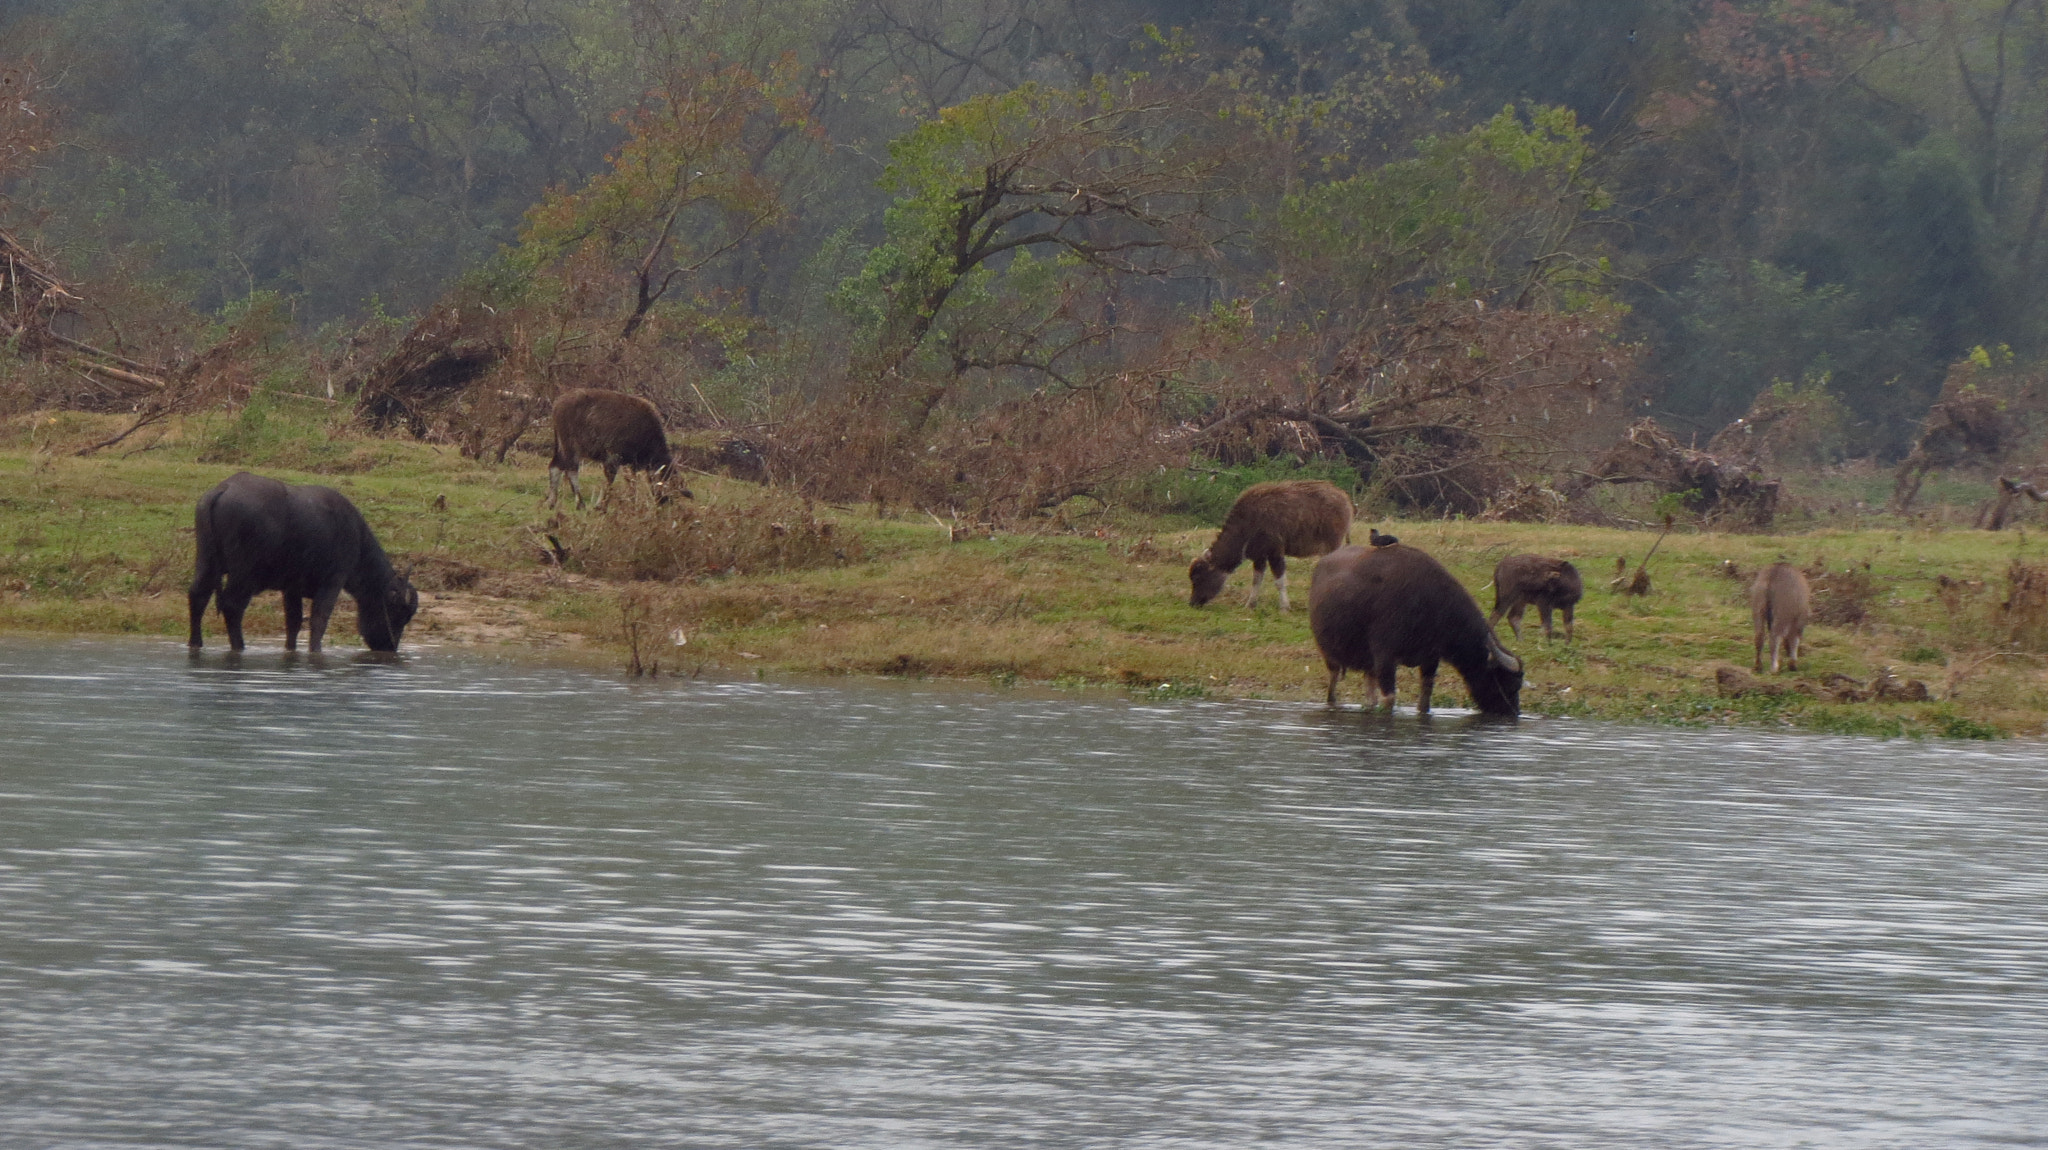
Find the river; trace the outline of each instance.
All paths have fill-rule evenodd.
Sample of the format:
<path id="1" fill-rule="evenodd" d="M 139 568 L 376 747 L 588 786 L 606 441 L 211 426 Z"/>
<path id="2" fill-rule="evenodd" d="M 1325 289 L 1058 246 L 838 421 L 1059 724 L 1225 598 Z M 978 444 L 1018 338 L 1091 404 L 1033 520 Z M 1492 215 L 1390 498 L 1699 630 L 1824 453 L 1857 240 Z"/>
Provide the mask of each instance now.
<path id="1" fill-rule="evenodd" d="M 1949 744 L 1559 721 L 1365 716 L 1304 706 L 1186 702 L 926 683 L 646 681 L 430 649 L 389 659 L 188 652 L 161 641 L 0 639 L 0 1142 L 9 1147 L 1247 1147 L 1888 1147 L 2048 1145 L 2048 754 L 2039 743 Z"/>

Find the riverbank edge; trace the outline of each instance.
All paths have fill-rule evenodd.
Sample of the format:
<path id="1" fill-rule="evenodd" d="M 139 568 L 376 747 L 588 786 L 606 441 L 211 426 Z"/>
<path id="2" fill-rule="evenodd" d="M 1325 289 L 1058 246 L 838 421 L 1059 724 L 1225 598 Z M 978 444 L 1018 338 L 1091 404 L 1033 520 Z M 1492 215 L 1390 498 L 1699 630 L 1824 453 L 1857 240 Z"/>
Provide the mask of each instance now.
<path id="1" fill-rule="evenodd" d="M 543 460 L 488 467 L 415 445 L 380 440 L 340 446 L 356 470 L 336 474 L 257 464 L 265 474 L 338 486 L 364 507 L 399 562 L 413 565 L 424 603 L 407 643 L 517 650 L 623 674 L 661 677 L 876 676 L 1115 691 L 1152 700 L 1205 697 L 1320 704 L 1326 676 L 1306 626 L 1311 560 L 1291 565 L 1294 611 L 1243 604 L 1251 572 L 1241 568 L 1220 600 L 1201 610 L 1188 607 L 1186 565 L 1214 533 L 1182 519 L 1112 511 L 1063 515 L 1026 532 L 961 533 L 921 512 L 845 507 L 814 509 L 862 544 L 842 561 L 798 571 L 733 571 L 677 582 L 605 580 L 563 569 L 534 542 L 577 522 L 546 508 Z M 1782 537 L 1679 530 L 1663 541 L 1650 565 L 1651 595 L 1621 595 L 1607 586 L 1617 557 L 1638 565 L 1656 533 L 1566 525 L 1374 520 L 1441 559 L 1489 607 L 1491 565 L 1505 554 L 1528 552 L 1572 557 L 1587 578 L 1574 644 L 1545 640 L 1532 611 L 1519 640 L 1499 630 L 1529 668 L 1522 706 L 1530 714 L 1699 726 L 1758 726 L 1886 736 L 1989 737 L 2048 734 L 2048 669 L 2025 651 L 2003 659 L 1985 627 L 2009 563 L 2040 560 L 2040 539 L 1902 523 Z M 0 450 L 0 504 L 13 512 L 13 552 L 0 558 L 0 633 L 185 636 L 192 499 L 237 466 L 164 452 L 126 461 Z M 1812 627 L 1802 669 L 1729 694 L 1720 669 L 1749 667 L 1751 652 L 1745 573 L 1776 559 L 1862 572 L 1868 612 L 1856 625 Z M 1929 701 L 1835 701 L 1827 675 L 1867 684 L 1881 674 L 1927 684 Z M 696 506 L 742 508 L 776 497 L 749 483 L 698 475 Z M 275 644 L 282 631 L 277 595 L 251 608 L 251 644 Z M 1439 706 L 1463 706 L 1463 686 L 1449 670 L 1439 680 Z M 331 638 L 352 647 L 353 615 L 345 603 Z M 1942 576 L 1968 592 L 1959 608 L 1943 599 Z M 1403 671 L 1397 701 L 1412 707 L 1415 675 Z M 208 613 L 209 644 L 223 643 L 217 613 Z M 1347 705 L 1360 698 L 1356 675 L 1345 680 Z"/>
<path id="2" fill-rule="evenodd" d="M 485 572 L 482 590 L 428 589 L 405 645 L 565 665 L 627 677 L 739 680 L 859 678 L 941 680 L 1000 690 L 1029 687 L 1068 692 L 1109 691 L 1140 700 L 1215 699 L 1322 705 L 1325 674 L 1306 630 L 1305 578 L 1295 577 L 1295 610 L 1282 617 L 1269 601 L 1255 610 L 1229 600 L 1203 615 L 1214 633 L 1192 643 L 1010 612 L 1008 618 L 963 622 L 945 599 L 901 602 L 883 618 L 849 618 L 875 608 L 844 600 L 831 612 L 766 608 L 746 622 L 716 620 L 738 601 L 801 603 L 821 573 L 729 577 L 693 585 L 645 585 L 545 572 Z M 2038 738 L 2048 733 L 2044 718 L 1973 693 L 1944 691 L 1940 667 L 1895 666 L 1894 674 L 1927 676 L 1937 697 L 1925 702 L 1832 702 L 1822 695 L 1818 673 L 1761 678 L 1761 693 L 1729 697 L 1715 680 L 1719 667 L 1741 665 L 1740 657 L 1693 660 L 1690 669 L 1613 654 L 1587 642 L 1585 631 L 1614 626 L 1596 610 L 1580 613 L 1581 643 L 1545 642 L 1532 611 L 1519 642 L 1499 628 L 1530 669 L 1522 701 L 1527 715 L 1697 727 L 1738 726 L 1891 737 Z M 0 592 L 0 633 L 53 640 L 80 635 L 182 641 L 187 608 L 181 589 L 63 599 Z M 247 622 L 252 649 L 280 645 L 283 615 L 274 594 L 252 606 Z M 1856 659 L 1839 638 L 1813 633 L 1808 659 L 1837 667 Z M 1448 668 L 1439 680 L 1438 707 L 1454 711 L 1466 705 L 1461 684 Z M 329 639 L 339 652 L 358 646 L 346 599 Z M 226 649 L 216 610 L 205 622 L 209 654 Z M 1361 681 L 1355 674 L 1343 681 L 1344 709 L 1357 710 Z M 1414 673 L 1402 671 L 1399 709 L 1413 710 Z M 1234 637 L 1247 645 L 1239 659 L 1217 651 Z M 399 554 L 401 561 L 447 562 L 444 556 Z M 851 571 L 831 583 L 861 582 L 861 571 Z M 831 643 L 805 631 L 836 629 Z"/>

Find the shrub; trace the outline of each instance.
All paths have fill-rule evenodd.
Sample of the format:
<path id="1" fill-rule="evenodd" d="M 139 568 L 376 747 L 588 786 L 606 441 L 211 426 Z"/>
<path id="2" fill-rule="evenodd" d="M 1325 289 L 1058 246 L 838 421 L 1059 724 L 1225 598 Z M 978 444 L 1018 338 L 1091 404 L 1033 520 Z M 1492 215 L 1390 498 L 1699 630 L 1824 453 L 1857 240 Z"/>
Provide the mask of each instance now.
<path id="1" fill-rule="evenodd" d="M 558 531 L 565 567 L 586 574 L 610 579 L 674 581 L 715 575 L 798 570 L 858 561 L 863 551 L 861 538 L 817 517 L 812 500 L 775 488 L 744 503 L 704 504 L 680 498 L 666 505 L 656 505 L 644 493 L 622 489 L 602 513 L 562 517 Z"/>
<path id="2" fill-rule="evenodd" d="M 1186 469 L 1175 469 L 1150 477 L 1135 485 L 1128 497 L 1135 507 L 1155 512 L 1188 514 L 1210 525 L 1220 525 L 1241 492 L 1258 483 L 1282 480 L 1327 480 L 1356 497 L 1360 479 L 1356 470 L 1342 461 L 1281 456 L 1233 466 L 1203 460 Z"/>
<path id="3" fill-rule="evenodd" d="M 1927 716 L 1942 737 L 1981 740 L 1997 740 L 2006 737 L 2003 730 L 1957 712 L 1944 705 Z"/>
<path id="4" fill-rule="evenodd" d="M 1812 581 L 1814 621 L 1822 624 L 1843 627 L 1858 627 L 1868 622 L 1871 604 L 1880 590 L 1868 562 L 1861 567 L 1851 567 L 1836 571 L 1809 572 Z"/>

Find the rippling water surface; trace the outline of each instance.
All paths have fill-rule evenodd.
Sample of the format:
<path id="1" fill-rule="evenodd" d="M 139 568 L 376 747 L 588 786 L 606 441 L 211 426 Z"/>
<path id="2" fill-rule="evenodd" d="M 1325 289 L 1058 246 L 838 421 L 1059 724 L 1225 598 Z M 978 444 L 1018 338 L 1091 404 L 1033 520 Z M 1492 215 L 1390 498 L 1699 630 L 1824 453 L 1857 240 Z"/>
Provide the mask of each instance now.
<path id="1" fill-rule="evenodd" d="M 158 643 L 0 641 L 0 1142 L 10 1147 L 582 1147 L 586 1146 L 1671 1147 L 2048 1145 L 2048 756 L 2038 744 L 1983 747 L 1526 721 L 1514 727 L 1268 706 L 1133 702 L 910 684 L 651 684 L 428 651 L 385 664 L 254 652 L 239 662 Z"/>

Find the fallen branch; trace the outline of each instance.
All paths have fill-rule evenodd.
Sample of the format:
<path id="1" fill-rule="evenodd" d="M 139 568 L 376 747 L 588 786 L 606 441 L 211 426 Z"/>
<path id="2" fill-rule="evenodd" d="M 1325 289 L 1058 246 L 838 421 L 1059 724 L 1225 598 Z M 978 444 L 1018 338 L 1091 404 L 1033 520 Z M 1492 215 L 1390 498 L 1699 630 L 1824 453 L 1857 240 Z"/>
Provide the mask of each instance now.
<path id="1" fill-rule="evenodd" d="M 2001 492 L 1987 514 L 1980 511 L 1979 525 L 1990 531 L 2001 531 L 2007 524 L 2021 496 L 2025 496 L 2036 502 L 2048 502 L 2048 494 L 2044 494 L 2031 482 L 2017 481 L 2000 476 L 1997 482 Z"/>
<path id="2" fill-rule="evenodd" d="M 2031 653 L 2013 650 L 1998 650 L 1985 655 L 1959 670 L 1951 669 L 1948 675 L 1943 694 L 1944 701 L 1953 700 L 1962 684 L 1988 663 L 2003 658 L 2023 659 L 2040 661 L 2042 657 Z"/>
<path id="3" fill-rule="evenodd" d="M 118 445 L 137 432 L 145 428 L 162 422 L 177 411 L 181 404 L 175 401 L 169 403 L 154 405 L 145 409 L 131 425 L 114 436 L 73 452 L 75 457 L 86 457 L 98 451 Z"/>

